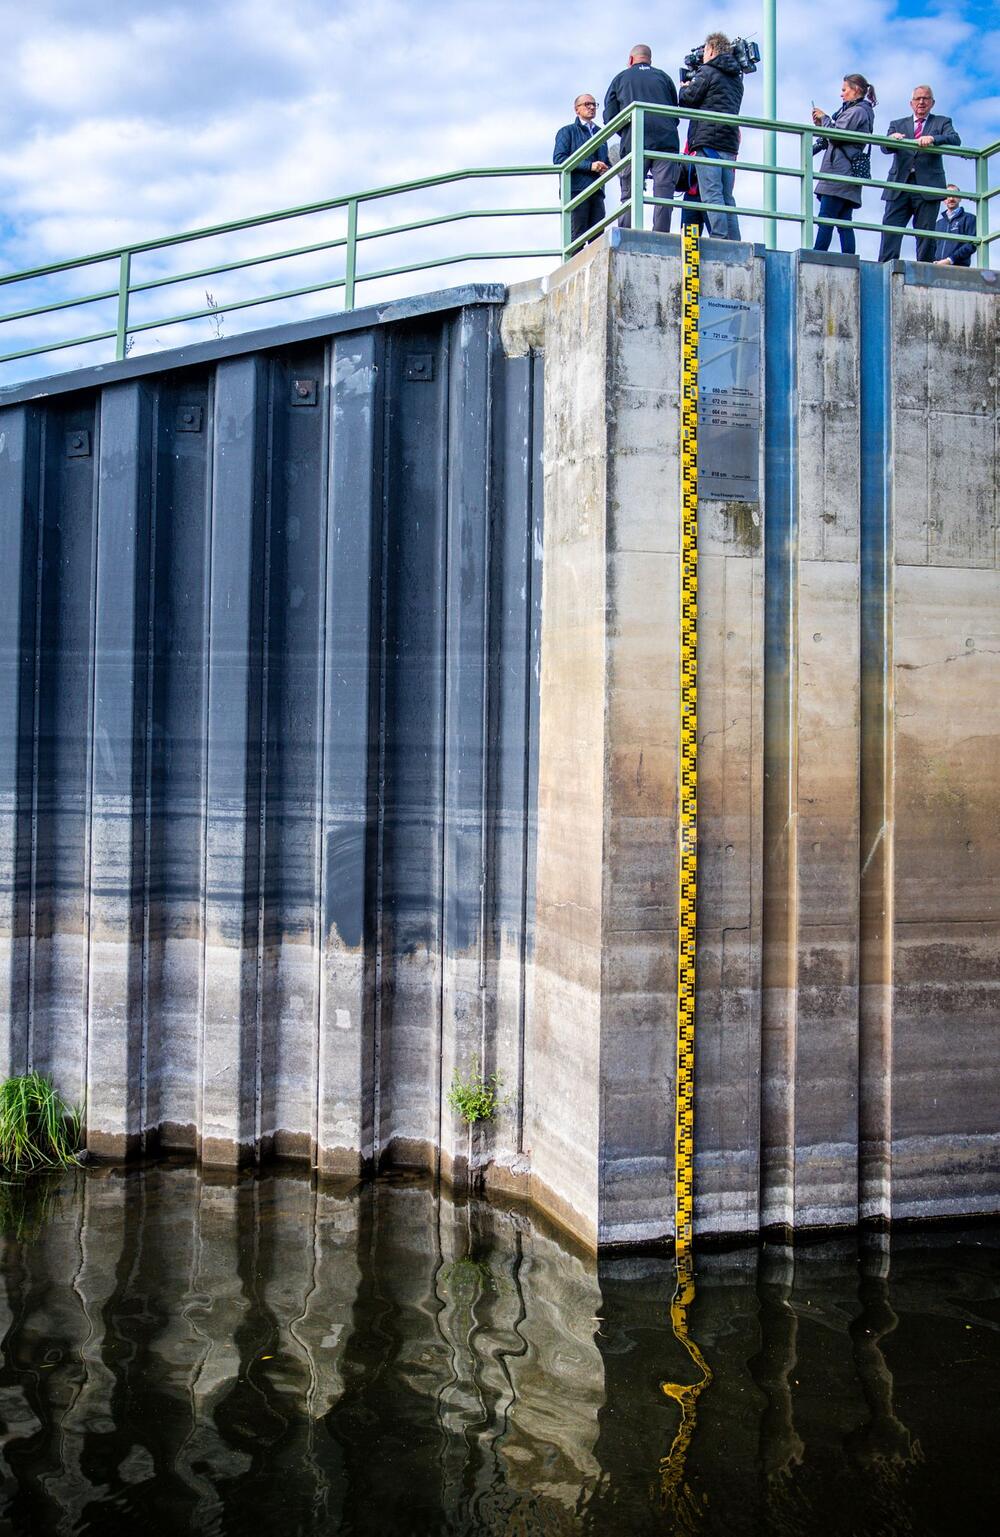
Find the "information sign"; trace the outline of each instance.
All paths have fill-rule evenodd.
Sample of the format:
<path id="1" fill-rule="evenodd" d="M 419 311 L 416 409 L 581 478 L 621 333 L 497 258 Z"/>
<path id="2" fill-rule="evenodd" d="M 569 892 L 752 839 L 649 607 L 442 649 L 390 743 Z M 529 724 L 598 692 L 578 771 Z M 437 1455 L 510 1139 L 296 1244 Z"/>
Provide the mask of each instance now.
<path id="1" fill-rule="evenodd" d="M 698 410 L 698 497 L 759 502 L 760 396 L 760 304 L 700 295 Z"/>

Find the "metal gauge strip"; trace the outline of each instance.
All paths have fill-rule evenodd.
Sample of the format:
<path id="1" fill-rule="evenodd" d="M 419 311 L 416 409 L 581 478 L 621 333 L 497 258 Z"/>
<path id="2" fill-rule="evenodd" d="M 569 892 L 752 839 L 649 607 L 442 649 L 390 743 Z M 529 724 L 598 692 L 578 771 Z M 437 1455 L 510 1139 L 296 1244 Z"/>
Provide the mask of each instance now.
<path id="1" fill-rule="evenodd" d="M 697 851 L 697 598 L 698 576 L 698 340 L 700 276 L 700 254 L 698 228 L 690 223 L 683 230 L 682 374 L 681 440 L 682 516 L 680 612 L 680 738 L 677 1041 L 675 1129 L 675 1244 L 678 1261 L 691 1252 L 693 1232 L 693 1173 Z"/>

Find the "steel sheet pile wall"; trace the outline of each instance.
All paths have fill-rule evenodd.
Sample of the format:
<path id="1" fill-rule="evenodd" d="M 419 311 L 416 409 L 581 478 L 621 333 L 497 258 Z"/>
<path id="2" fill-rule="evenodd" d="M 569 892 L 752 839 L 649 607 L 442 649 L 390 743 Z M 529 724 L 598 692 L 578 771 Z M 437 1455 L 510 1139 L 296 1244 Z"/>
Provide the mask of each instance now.
<path id="1" fill-rule="evenodd" d="M 64 394 L 30 393 L 0 409 L 0 505 L 6 542 L 0 577 L 0 1074 L 39 1068 L 85 1109 L 90 1147 L 116 1157 L 157 1142 L 226 1165 L 270 1149 L 353 1174 L 383 1157 L 433 1164 L 439 1146 L 452 1173 L 461 1174 L 470 1146 L 444 1102 L 453 1067 L 500 1066 L 514 1096 L 478 1155 L 518 1162 L 525 961 L 531 917 L 531 771 L 540 538 L 537 476 L 540 363 L 502 356 L 495 288 L 397 307 L 395 322 L 357 319 L 269 334 L 267 352 L 249 340 L 199 349 L 170 373 L 123 364 L 112 381 L 81 374 Z"/>

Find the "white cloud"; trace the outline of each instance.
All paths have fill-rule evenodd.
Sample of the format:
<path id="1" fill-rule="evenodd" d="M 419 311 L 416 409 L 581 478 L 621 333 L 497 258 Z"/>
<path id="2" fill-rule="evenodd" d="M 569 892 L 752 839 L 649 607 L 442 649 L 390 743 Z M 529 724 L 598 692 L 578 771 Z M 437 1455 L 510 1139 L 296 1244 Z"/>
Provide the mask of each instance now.
<path id="1" fill-rule="evenodd" d="M 639 37 L 651 43 L 656 61 L 674 73 L 683 53 L 699 40 L 705 23 L 759 35 L 759 6 L 723 0 L 694 25 L 687 7 L 575 0 L 571 9 L 521 0 L 479 5 L 388 0 L 273 0 L 106 0 L 85 16 L 66 0 L 34 0 L 32 6 L 4 4 L 6 45 L 0 60 L 0 204 L 6 229 L 0 256 L 11 270 L 81 253 L 464 166 L 549 161 L 555 128 L 569 117 L 579 89 L 603 90 Z M 1000 137 L 997 83 L 984 95 L 973 76 L 1000 58 L 1000 34 L 976 35 L 957 4 L 944 3 L 937 17 L 901 18 L 892 0 L 847 0 L 821 8 L 811 0 L 780 0 L 779 112 L 791 120 L 807 119 L 811 99 L 833 106 L 843 72 L 860 68 L 878 84 L 880 125 L 905 108 L 914 80 L 927 77 L 969 143 Z M 420 208 L 433 212 L 475 201 L 481 206 L 529 206 L 554 197 L 553 183 L 493 182 L 419 196 Z M 469 249 L 476 228 L 462 224 L 439 231 L 434 249 Z M 416 198 L 374 207 L 393 221 L 416 217 Z M 162 271 L 220 259 L 179 247 Z M 372 263 L 421 259 L 427 239 L 387 258 L 366 247 Z M 750 78 L 744 110 L 762 111 L 761 77 Z M 557 238 L 553 226 L 518 230 L 521 242 Z M 435 287 L 471 274 L 462 267 L 427 279 Z M 278 226 L 279 242 L 323 237 Z M 757 202 L 758 185 L 745 175 L 742 196 Z M 486 246 L 500 236 L 483 225 Z"/>

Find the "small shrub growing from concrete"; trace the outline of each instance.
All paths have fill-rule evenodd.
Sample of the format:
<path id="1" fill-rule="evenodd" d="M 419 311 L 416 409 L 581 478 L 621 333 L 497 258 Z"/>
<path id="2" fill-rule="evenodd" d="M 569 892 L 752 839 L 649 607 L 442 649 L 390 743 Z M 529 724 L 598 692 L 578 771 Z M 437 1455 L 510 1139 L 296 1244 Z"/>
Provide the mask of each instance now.
<path id="1" fill-rule="evenodd" d="M 482 1076 L 478 1058 L 473 1061 L 471 1072 L 465 1079 L 455 1070 L 448 1098 L 449 1105 L 470 1125 L 492 1119 L 500 1106 L 499 1091 L 503 1081 L 495 1071 L 487 1079 Z"/>

